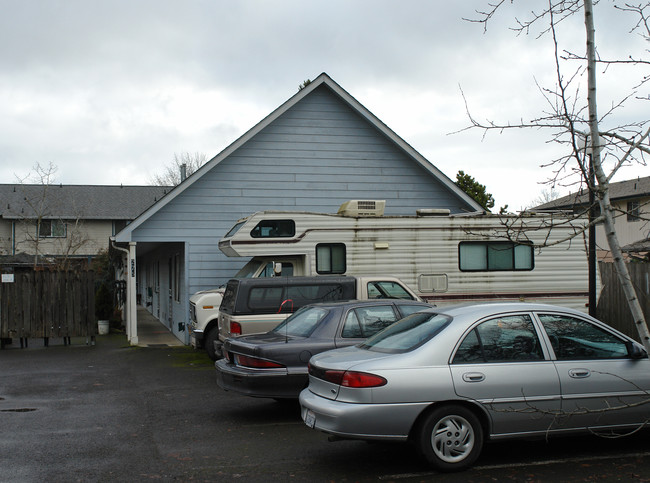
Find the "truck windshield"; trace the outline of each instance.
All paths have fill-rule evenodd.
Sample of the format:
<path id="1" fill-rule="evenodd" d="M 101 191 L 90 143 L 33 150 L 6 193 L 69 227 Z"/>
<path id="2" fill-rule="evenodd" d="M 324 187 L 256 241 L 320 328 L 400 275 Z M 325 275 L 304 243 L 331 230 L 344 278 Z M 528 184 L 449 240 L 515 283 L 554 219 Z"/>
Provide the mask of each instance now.
<path id="1" fill-rule="evenodd" d="M 260 265 L 259 260 L 255 260 L 251 260 L 243 267 L 237 273 L 233 278 L 250 278 L 254 276 Z"/>
<path id="2" fill-rule="evenodd" d="M 258 278 L 273 277 L 277 275 L 274 269 L 274 262 L 270 261 L 265 263 L 255 259 L 252 259 L 241 269 L 237 273 L 234 278 L 251 278 L 255 277 Z M 282 262 L 282 267 L 281 276 L 293 276 L 293 264 L 288 262 Z M 256 275 L 257 271 L 259 270 L 261 265 L 263 266 L 262 270 Z"/>

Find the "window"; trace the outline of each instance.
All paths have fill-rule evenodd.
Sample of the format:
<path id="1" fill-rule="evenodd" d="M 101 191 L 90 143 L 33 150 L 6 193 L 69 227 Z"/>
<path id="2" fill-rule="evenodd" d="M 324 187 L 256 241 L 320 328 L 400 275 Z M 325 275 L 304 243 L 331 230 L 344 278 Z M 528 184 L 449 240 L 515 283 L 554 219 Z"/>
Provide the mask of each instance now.
<path id="1" fill-rule="evenodd" d="M 283 287 L 257 287 L 251 289 L 249 294 L 248 307 L 257 310 L 269 310 L 276 311 L 282 304 Z"/>
<path id="2" fill-rule="evenodd" d="M 66 236 L 66 224 L 61 220 L 41 220 L 37 227 L 38 234 L 39 238 L 46 238 L 50 237 L 65 238 Z"/>
<path id="3" fill-rule="evenodd" d="M 343 338 L 366 338 L 371 336 L 390 325 L 398 319 L 391 305 L 385 306 L 380 306 L 362 307 L 350 310 L 346 318 L 342 334 Z"/>
<path id="4" fill-rule="evenodd" d="M 317 327 L 329 312 L 328 310 L 316 307 L 305 307 L 300 309 L 286 319 L 272 331 L 283 336 L 308 337 Z"/>
<path id="5" fill-rule="evenodd" d="M 459 267 L 461 271 L 520 271 L 533 270 L 534 266 L 534 258 L 532 246 L 524 244 L 516 244 L 512 242 L 461 242 L 459 245 Z"/>
<path id="6" fill-rule="evenodd" d="M 254 238 L 266 238 L 289 237 L 293 237 L 295 234 L 295 224 L 293 220 L 262 220 L 251 231 L 251 236 Z"/>
<path id="7" fill-rule="evenodd" d="M 224 238 L 228 238 L 232 236 L 244 225 L 245 221 L 243 221 L 234 225 L 228 232 L 224 237 Z"/>
<path id="8" fill-rule="evenodd" d="M 414 313 L 420 312 L 428 309 L 431 307 L 421 305 L 417 305 L 399 304 L 397 307 L 399 312 L 400 312 L 403 318 Z"/>
<path id="9" fill-rule="evenodd" d="M 344 244 L 340 243 L 335 243 L 331 244 L 320 244 L 316 245 L 316 270 L 318 274 L 343 274 L 346 270 L 346 248 Z"/>
<path id="10" fill-rule="evenodd" d="M 274 262 L 268 262 L 258 276 L 260 278 L 275 277 Z M 282 269 L 281 276 L 293 276 L 293 263 L 282 262 Z"/>
<path id="11" fill-rule="evenodd" d="M 453 363 L 495 362 L 526 361 L 540 360 L 544 358 L 531 318 L 527 314 L 495 318 L 482 323 L 470 332 L 465 338 L 459 347 L 454 357 Z"/>
<path id="12" fill-rule="evenodd" d="M 553 349 L 558 360 L 604 359 L 625 358 L 629 354 L 624 341 L 589 322 L 569 316 L 550 314 L 540 314 L 539 317 L 549 337 Z"/>
<path id="13" fill-rule="evenodd" d="M 320 283 L 312 285 L 287 285 L 285 298 L 291 300 L 295 305 L 299 307 L 313 303 L 339 300 L 343 299 L 343 288 L 341 284 L 337 283 Z"/>
<path id="14" fill-rule="evenodd" d="M 358 348 L 385 353 L 404 353 L 415 349 L 434 337 L 447 327 L 451 323 L 451 318 L 442 314 L 420 312 L 412 314 L 404 318 L 362 343 L 358 345 Z"/>
<path id="15" fill-rule="evenodd" d="M 374 281 L 368 283 L 367 286 L 368 298 L 373 299 L 391 298 L 412 300 L 413 298 L 404 288 L 403 286 L 398 283 L 389 281 Z"/>
<path id="16" fill-rule="evenodd" d="M 639 201 L 631 201 L 627 203 L 627 222 L 633 222 L 640 221 L 640 205 Z"/>

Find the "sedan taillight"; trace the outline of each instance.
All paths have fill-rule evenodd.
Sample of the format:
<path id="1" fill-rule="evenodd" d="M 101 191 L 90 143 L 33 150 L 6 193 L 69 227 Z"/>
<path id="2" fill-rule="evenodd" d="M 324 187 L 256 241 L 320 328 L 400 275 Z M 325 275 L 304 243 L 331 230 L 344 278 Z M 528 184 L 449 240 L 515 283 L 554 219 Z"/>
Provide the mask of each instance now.
<path id="1" fill-rule="evenodd" d="M 234 357 L 236 364 L 240 366 L 254 368 L 283 368 L 286 366 L 270 361 L 256 358 L 237 354 Z"/>
<path id="2" fill-rule="evenodd" d="M 350 371 L 325 370 L 324 379 L 328 381 L 345 387 L 360 388 L 366 388 L 379 387 L 384 385 L 388 382 L 386 379 L 380 376 L 362 372 Z"/>

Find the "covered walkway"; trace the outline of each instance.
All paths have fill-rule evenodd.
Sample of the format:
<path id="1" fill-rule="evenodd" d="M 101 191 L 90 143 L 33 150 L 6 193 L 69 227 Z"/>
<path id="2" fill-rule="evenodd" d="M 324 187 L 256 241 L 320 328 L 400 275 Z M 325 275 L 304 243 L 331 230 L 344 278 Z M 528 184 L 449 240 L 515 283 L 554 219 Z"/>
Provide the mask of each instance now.
<path id="1" fill-rule="evenodd" d="M 143 306 L 137 306 L 137 325 L 138 347 L 161 347 L 184 346 L 182 342 L 170 332 L 166 326 L 156 318 Z"/>

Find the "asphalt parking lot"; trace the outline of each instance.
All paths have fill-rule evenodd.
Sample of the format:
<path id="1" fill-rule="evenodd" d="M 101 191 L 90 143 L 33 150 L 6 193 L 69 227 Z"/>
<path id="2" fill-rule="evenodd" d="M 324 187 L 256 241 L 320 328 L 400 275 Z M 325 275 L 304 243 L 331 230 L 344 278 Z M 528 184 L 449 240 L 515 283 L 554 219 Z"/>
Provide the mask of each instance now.
<path id="1" fill-rule="evenodd" d="M 617 441 L 591 437 L 550 444 L 543 441 L 488 445 L 476 468 L 454 476 L 432 473 L 407 445 L 385 445 L 351 441 L 330 443 L 324 435 L 303 426 L 297 405 L 244 397 L 221 391 L 216 385 L 213 364 L 202 351 L 159 344 L 131 348 L 122 334 L 99 336 L 95 345 L 87 345 L 82 338 L 67 346 L 53 342 L 46 348 L 38 341 L 31 341 L 27 350 L 13 344 L 0 353 L 0 481 L 14 482 L 49 481 L 353 481 L 597 481 L 650 481 L 650 439 L 647 432 Z"/>

